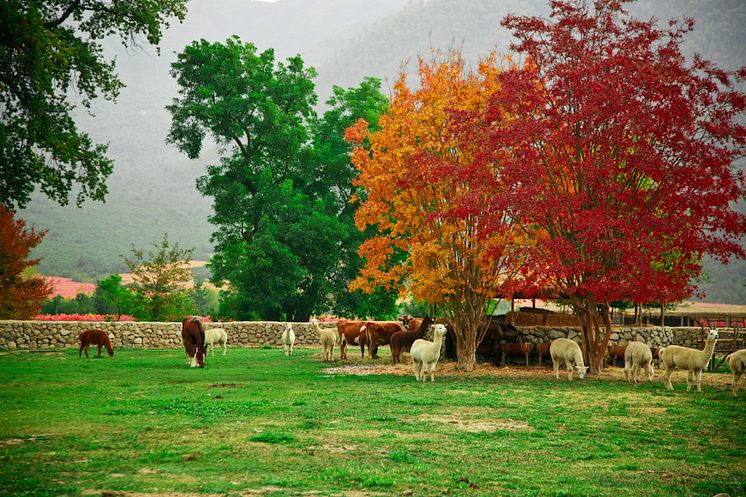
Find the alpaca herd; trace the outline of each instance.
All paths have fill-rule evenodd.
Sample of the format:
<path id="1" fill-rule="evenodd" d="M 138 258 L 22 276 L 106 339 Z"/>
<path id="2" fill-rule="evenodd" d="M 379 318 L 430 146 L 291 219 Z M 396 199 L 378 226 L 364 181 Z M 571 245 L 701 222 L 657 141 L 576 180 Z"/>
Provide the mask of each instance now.
<path id="1" fill-rule="evenodd" d="M 371 359 L 377 358 L 375 352 L 380 344 L 390 344 L 394 364 L 401 363 L 401 353 L 409 352 L 416 381 L 425 381 L 428 373 L 433 383 L 436 366 L 443 353 L 443 343 L 448 332 L 445 324 L 434 324 L 430 318 L 411 319 L 401 322 L 357 321 L 342 319 L 337 322 L 336 329 L 322 328 L 317 319 L 310 319 L 311 328 L 322 346 L 322 361 L 334 362 L 334 346 L 340 344 L 341 359 L 346 359 L 349 344 L 361 345 L 361 358 L 367 342 Z M 652 382 L 654 377 L 653 359 L 658 356 L 663 373 L 663 381 L 667 390 L 674 390 L 670 376 L 676 368 L 688 372 L 687 391 L 696 383 L 697 391 L 701 391 L 701 374 L 712 358 L 718 337 L 718 331 L 713 329 L 708 332 L 703 351 L 673 344 L 657 350 L 641 342 L 632 342 L 625 346 L 615 346 L 609 355 L 612 361 L 617 357 L 624 357 L 624 374 L 626 382 L 639 383 L 641 371 L 645 372 L 648 382 Z M 182 337 L 186 351 L 187 365 L 193 367 L 204 367 L 204 358 L 211 347 L 222 346 L 224 356 L 227 352 L 228 333 L 222 328 L 205 329 L 198 317 L 186 317 L 182 323 Z M 541 356 L 548 353 L 551 358 L 556 380 L 560 378 L 560 366 L 564 364 L 567 371 L 567 377 L 570 382 L 575 372 L 581 380 L 585 377 L 587 370 L 580 347 L 577 342 L 566 338 L 558 338 L 549 343 L 536 344 L 535 349 Z M 84 351 L 87 358 L 89 345 L 97 345 L 99 357 L 104 347 L 112 358 L 114 353 L 109 336 L 101 330 L 89 329 L 80 334 L 79 357 Z M 728 355 L 724 360 L 732 372 L 731 386 L 733 394 L 737 394 L 738 384 L 746 369 L 746 349 L 741 349 Z M 292 358 L 296 336 L 291 323 L 286 323 L 281 338 L 284 354 Z M 429 328 L 432 333 L 432 341 L 424 339 Z"/>

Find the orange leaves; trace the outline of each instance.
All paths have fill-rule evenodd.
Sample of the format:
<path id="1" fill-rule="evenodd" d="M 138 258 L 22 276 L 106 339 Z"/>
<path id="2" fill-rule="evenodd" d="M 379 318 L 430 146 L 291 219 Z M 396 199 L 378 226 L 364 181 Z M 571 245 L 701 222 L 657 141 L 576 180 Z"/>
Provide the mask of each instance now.
<path id="1" fill-rule="evenodd" d="M 360 173 L 355 184 L 365 188 L 367 197 L 356 214 L 356 225 L 361 230 L 374 229 L 377 233 L 359 249 L 367 264 L 352 287 L 372 291 L 377 286 L 403 285 L 418 298 L 438 302 L 467 295 L 494 295 L 497 286 L 507 278 L 498 275 L 512 273 L 505 265 L 510 258 L 504 256 L 508 251 L 494 249 L 504 244 L 507 230 L 494 224 L 509 218 L 489 208 L 491 197 L 504 191 L 496 177 L 500 164 L 479 162 L 479 144 L 472 139 L 474 131 L 469 124 L 485 111 L 491 95 L 496 91 L 499 72 L 493 57 L 482 61 L 476 74 L 467 72 L 460 54 L 453 52 L 444 59 L 430 62 L 419 61 L 419 85 L 417 89 L 409 89 L 403 74 L 396 83 L 388 112 L 380 118 L 378 131 L 368 134 L 364 122 L 358 122 L 347 130 L 346 139 L 358 145 L 351 160 Z"/>
<path id="2" fill-rule="evenodd" d="M 364 119 L 360 118 L 351 126 L 345 130 L 344 138 L 348 143 L 358 144 L 362 143 L 367 134 L 368 123 Z"/>

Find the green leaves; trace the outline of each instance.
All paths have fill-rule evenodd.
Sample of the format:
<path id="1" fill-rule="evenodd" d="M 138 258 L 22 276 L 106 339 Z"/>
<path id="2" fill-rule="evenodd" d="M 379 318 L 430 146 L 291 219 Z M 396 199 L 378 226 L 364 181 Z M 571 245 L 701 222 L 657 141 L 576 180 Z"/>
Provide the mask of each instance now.
<path id="1" fill-rule="evenodd" d="M 214 199 L 214 213 L 209 220 L 218 227 L 212 238 L 216 252 L 212 260 L 213 283 L 230 282 L 234 292 L 223 295 L 223 312 L 236 319 L 307 320 L 312 312 L 325 312 L 332 309 L 353 312 L 347 304 L 347 285 L 360 265 L 356 250 L 362 237 L 352 226 L 352 178 L 356 174 L 349 161 L 350 149 L 343 139 L 344 129 L 363 114 L 375 122 L 387 103 L 377 79 L 366 79 L 359 88 L 344 90 L 336 87 L 330 110 L 320 119 L 312 109 L 317 100 L 312 80 L 316 70 L 306 67 L 300 55 L 276 62 L 273 49 L 259 53 L 254 45 L 233 37 L 221 44 L 198 40 L 186 47 L 171 70 L 179 85 L 179 95 L 168 108 L 173 118 L 167 141 L 192 158 L 198 157 L 207 136 L 227 148 L 219 164 L 208 167 L 208 174 L 197 179 L 199 192 Z M 385 307 L 392 309 L 393 296 Z"/>
<path id="2" fill-rule="evenodd" d="M 37 184 L 45 194 L 62 205 L 66 205 L 73 186 L 77 187 L 76 202 L 79 206 L 85 199 L 104 200 L 107 190 L 105 182 L 113 169 L 113 163 L 107 156 L 107 146 L 94 143 L 88 135 L 79 131 L 70 114 L 78 104 L 88 109 L 94 98 L 115 99 L 123 85 L 116 75 L 114 62 L 105 60 L 99 40 L 107 35 L 119 35 L 126 45 L 142 33 L 153 45 L 159 42 L 170 17 L 183 19 L 186 12 L 186 0 L 137 0 L 113 3 L 104 1 L 76 2 L 10 0 L 0 5 L 0 87 L 0 106 L 2 113 L 0 124 L 0 203 L 9 208 L 23 208 Z"/>
<path id="3" fill-rule="evenodd" d="M 123 259 L 132 273 L 134 281 L 133 285 L 136 295 L 133 312 L 136 317 L 150 321 L 177 320 L 188 314 L 192 313 L 194 305 L 185 289 L 185 284 L 191 280 L 190 260 L 194 249 L 180 249 L 178 242 L 172 245 L 165 234 L 160 244 L 154 244 L 155 251 L 145 252 L 132 246 L 133 259 Z"/>

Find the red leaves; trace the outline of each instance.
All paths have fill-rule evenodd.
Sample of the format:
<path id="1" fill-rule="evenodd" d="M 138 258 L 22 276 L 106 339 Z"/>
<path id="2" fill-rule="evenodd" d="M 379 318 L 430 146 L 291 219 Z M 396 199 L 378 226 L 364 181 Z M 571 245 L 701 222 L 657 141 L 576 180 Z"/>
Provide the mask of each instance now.
<path id="1" fill-rule="evenodd" d="M 27 269 L 32 268 L 40 261 L 27 259 L 31 250 L 40 243 L 46 232 L 42 231 L 37 231 L 33 228 L 27 230 L 25 221 L 14 219 L 14 213 L 0 205 L 0 319 L 26 319 L 37 313 L 41 306 L 41 301 L 52 291 L 49 285 L 44 279 L 24 275 Z"/>
<path id="2" fill-rule="evenodd" d="M 590 296 L 598 301 L 630 298 L 652 300 L 684 296 L 691 291 L 690 279 L 698 274 L 701 254 L 744 255 L 736 241 L 746 233 L 744 216 L 733 211 L 732 203 L 744 198 L 744 177 L 733 172 L 732 161 L 744 153 L 744 128 L 735 121 L 744 108 L 744 95 L 733 90 L 734 75 L 698 58 L 690 68 L 679 50 L 684 35 L 693 28 L 692 22 L 674 23 L 665 31 L 650 23 L 624 18 L 620 1 L 596 1 L 593 9 L 578 1 L 552 1 L 552 20 L 510 16 L 503 22 L 519 40 L 515 47 L 530 59 L 531 65 L 501 73 L 498 93 L 492 98 L 485 116 L 502 115 L 506 110 L 515 116 L 499 128 L 487 120 L 482 124 L 491 149 L 504 160 L 503 174 L 515 187 L 514 204 L 515 216 L 547 233 L 532 253 L 532 260 L 564 293 Z"/>

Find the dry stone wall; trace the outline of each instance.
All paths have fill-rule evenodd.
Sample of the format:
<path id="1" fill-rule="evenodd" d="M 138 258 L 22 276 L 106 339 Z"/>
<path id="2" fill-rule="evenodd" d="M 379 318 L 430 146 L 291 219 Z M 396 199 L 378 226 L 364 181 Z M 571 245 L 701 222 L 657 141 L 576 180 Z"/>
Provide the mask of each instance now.
<path id="1" fill-rule="evenodd" d="M 652 347 L 663 347 L 683 341 L 676 337 L 681 333 L 681 329 L 650 327 L 613 327 L 609 345 L 616 345 L 625 346 L 632 341 L 641 341 Z M 551 327 L 535 326 L 533 327 L 518 327 L 524 343 L 534 343 L 550 342 L 558 338 L 567 338 L 581 343 L 580 329 L 576 327 Z"/>
<path id="2" fill-rule="evenodd" d="M 181 323 L 153 322 L 88 322 L 0 321 L 0 348 L 7 349 L 67 348 L 79 346 L 78 337 L 84 330 L 93 328 L 105 331 L 116 348 L 181 348 Z M 610 341 L 611 345 L 625 345 L 632 341 L 642 341 L 654 348 L 674 344 L 700 348 L 702 341 L 701 328 L 615 327 Z M 205 323 L 206 328 L 222 327 L 228 332 L 228 346 L 280 346 L 285 323 L 281 322 L 225 322 L 221 323 Z M 518 328 L 524 342 L 537 343 L 549 341 L 562 337 L 580 342 L 579 328 L 574 327 L 527 326 Z M 308 323 L 293 323 L 297 346 L 319 345 L 318 338 Z M 335 323 L 319 323 L 324 328 L 336 329 Z"/>
<path id="3" fill-rule="evenodd" d="M 0 321 L 0 348 L 12 350 L 18 348 L 26 349 L 79 347 L 79 334 L 88 329 L 100 329 L 108 334 L 115 348 L 167 348 L 182 347 L 181 330 L 181 323 L 155 322 L 83 322 L 61 321 L 54 322 L 40 321 Z M 282 333 L 285 327 L 284 322 L 226 322 L 222 323 L 205 323 L 206 328 L 224 328 L 228 334 L 228 346 L 280 346 Z M 309 323 L 293 323 L 297 346 L 319 344 L 318 338 Z M 336 328 L 335 323 L 319 323 L 322 328 Z"/>

